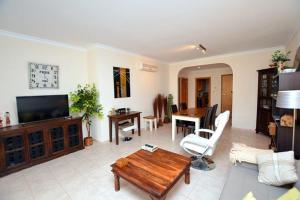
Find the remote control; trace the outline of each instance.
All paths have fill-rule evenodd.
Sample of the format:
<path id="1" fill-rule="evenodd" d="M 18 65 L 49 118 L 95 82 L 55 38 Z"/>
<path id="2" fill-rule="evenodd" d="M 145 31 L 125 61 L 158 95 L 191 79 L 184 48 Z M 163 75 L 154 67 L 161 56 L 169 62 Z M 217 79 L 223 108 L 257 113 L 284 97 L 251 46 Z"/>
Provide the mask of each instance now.
<path id="1" fill-rule="evenodd" d="M 148 144 L 146 144 L 142 146 L 142 149 L 150 152 L 153 152 L 158 149 L 158 147 L 154 145 Z"/>

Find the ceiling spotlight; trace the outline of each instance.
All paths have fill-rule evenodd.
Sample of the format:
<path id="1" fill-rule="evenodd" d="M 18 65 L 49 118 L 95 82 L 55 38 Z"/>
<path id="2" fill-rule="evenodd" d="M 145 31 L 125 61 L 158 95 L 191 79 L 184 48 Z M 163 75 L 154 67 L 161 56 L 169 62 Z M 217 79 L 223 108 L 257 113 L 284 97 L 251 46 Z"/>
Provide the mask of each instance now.
<path id="1" fill-rule="evenodd" d="M 201 69 L 201 67 L 199 66 L 196 68 Z"/>
<path id="2" fill-rule="evenodd" d="M 203 54 L 206 54 L 207 49 L 201 44 L 197 45 L 196 48 L 197 50 L 201 50 Z"/>

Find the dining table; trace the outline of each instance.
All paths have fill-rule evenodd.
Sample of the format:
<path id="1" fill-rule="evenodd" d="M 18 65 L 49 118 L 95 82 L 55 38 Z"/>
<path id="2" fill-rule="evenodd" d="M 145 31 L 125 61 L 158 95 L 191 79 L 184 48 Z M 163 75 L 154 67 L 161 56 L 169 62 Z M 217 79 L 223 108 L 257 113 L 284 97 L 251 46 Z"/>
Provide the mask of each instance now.
<path id="1" fill-rule="evenodd" d="M 172 141 L 174 141 L 177 133 L 176 122 L 178 120 L 186 121 L 195 122 L 195 125 L 196 129 L 200 128 L 200 122 L 202 117 L 204 117 L 206 112 L 206 108 L 189 108 L 187 109 L 178 111 L 178 112 L 172 114 Z"/>

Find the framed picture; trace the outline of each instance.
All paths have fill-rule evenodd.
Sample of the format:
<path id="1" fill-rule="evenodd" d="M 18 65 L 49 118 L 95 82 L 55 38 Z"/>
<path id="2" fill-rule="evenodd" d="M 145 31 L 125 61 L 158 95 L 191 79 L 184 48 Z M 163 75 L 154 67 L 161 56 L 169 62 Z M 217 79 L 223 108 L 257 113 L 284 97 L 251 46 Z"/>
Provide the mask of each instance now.
<path id="1" fill-rule="evenodd" d="M 119 98 L 130 97 L 130 69 L 126 68 L 118 67 L 113 67 L 114 86 L 114 96 L 115 98 Z"/>
<path id="2" fill-rule="evenodd" d="M 58 89 L 59 87 L 59 68 L 58 66 L 43 64 L 33 63 L 29 63 L 29 87 L 30 89 L 41 88 L 53 88 Z"/>

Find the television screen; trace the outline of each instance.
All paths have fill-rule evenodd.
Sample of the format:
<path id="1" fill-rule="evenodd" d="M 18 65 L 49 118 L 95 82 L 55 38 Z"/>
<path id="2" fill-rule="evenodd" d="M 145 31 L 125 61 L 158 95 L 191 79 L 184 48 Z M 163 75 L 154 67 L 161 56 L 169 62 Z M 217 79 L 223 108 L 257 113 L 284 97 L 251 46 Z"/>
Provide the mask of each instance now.
<path id="1" fill-rule="evenodd" d="M 28 96 L 18 97 L 16 98 L 17 102 L 18 119 L 19 123 L 26 123 L 36 121 L 58 118 L 70 116 L 69 115 L 68 95 L 50 95 L 48 96 Z"/>

